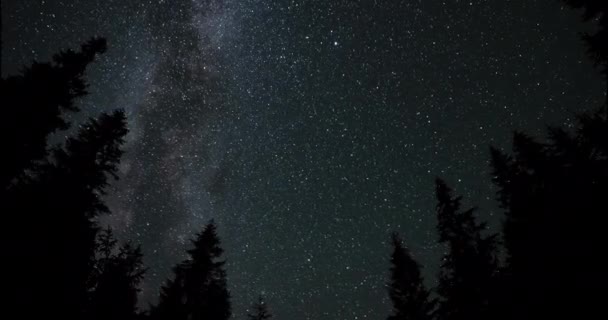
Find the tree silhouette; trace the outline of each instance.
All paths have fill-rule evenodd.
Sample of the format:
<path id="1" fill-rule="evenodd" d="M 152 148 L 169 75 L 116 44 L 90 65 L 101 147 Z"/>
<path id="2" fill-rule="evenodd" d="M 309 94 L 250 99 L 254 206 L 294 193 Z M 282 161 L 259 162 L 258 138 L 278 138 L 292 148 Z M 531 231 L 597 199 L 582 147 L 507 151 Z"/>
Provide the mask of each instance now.
<path id="1" fill-rule="evenodd" d="M 91 119 L 81 125 L 74 135 L 65 138 L 63 144 L 48 148 L 49 135 L 57 130 L 66 129 L 70 124 L 64 117 L 64 112 L 78 112 L 74 99 L 86 95 L 87 84 L 84 78 L 84 71 L 97 55 L 105 51 L 106 41 L 101 38 L 95 38 L 81 46 L 80 53 L 69 50 L 55 55 L 52 63 L 35 63 L 20 75 L 2 79 L 1 86 L 4 111 L 1 139 L 6 154 L 0 175 L 0 209 L 5 215 L 7 225 L 13 226 L 3 234 L 3 249 L 10 264 L 7 271 L 12 275 L 5 284 L 11 298 L 8 309 L 29 318 L 39 316 L 77 319 L 82 317 L 88 304 L 92 272 L 95 260 L 95 239 L 98 231 L 96 217 L 109 212 L 102 199 L 111 178 L 117 178 L 118 163 L 122 154 L 121 146 L 127 132 L 125 113 L 120 110 Z"/>
<path id="2" fill-rule="evenodd" d="M 138 287 L 143 278 L 145 271 L 142 260 L 142 254 L 139 247 L 132 247 L 129 243 L 122 245 L 115 254 L 117 240 L 113 239 L 111 229 L 105 229 L 98 238 L 97 247 L 98 256 L 92 278 L 93 291 L 87 313 L 89 319 L 115 319 L 119 320 L 136 319 L 137 315 L 137 299 Z"/>
<path id="3" fill-rule="evenodd" d="M 603 235 L 608 207 L 605 200 L 608 191 L 608 98 L 603 110 L 581 114 L 577 118 L 578 125 L 574 131 L 557 128 L 549 128 L 547 141 L 540 142 L 522 133 L 514 133 L 512 155 L 492 148 L 493 180 L 499 189 L 497 197 L 506 215 L 503 230 L 507 259 L 502 274 L 505 305 L 510 306 L 511 318 L 524 319 L 562 317 L 585 318 L 601 312 L 602 303 L 600 299 L 608 282 L 604 273 L 606 265 L 598 251 L 605 240 Z M 584 20 L 596 22 L 596 33 L 583 35 L 592 59 L 601 69 L 604 75 L 608 77 L 608 2 L 600 0 L 564 0 L 569 5 L 583 10 Z"/>
<path id="4" fill-rule="evenodd" d="M 0 80 L 0 95 L 4 113 L 0 124 L 0 143 L 3 148 L 3 164 L 0 168 L 0 188 L 5 189 L 17 178 L 22 178 L 27 171 L 34 169 L 37 161 L 43 160 L 47 155 L 47 139 L 50 134 L 58 130 L 67 129 L 70 125 L 63 115 L 66 112 L 77 112 L 80 108 L 75 104 L 76 99 L 87 94 L 87 84 L 84 77 L 85 70 L 98 54 L 105 52 L 106 48 L 106 40 L 102 38 L 94 38 L 82 45 L 79 52 L 68 50 L 55 55 L 52 63 L 43 63 L 35 62 L 29 67 L 25 68 L 20 75 L 10 77 Z"/>
<path id="5" fill-rule="evenodd" d="M 268 307 L 262 296 L 259 296 L 257 302 L 252 305 L 251 310 L 247 315 L 248 320 L 264 320 L 272 318 L 272 314 L 268 311 Z"/>
<path id="6" fill-rule="evenodd" d="M 95 239 L 98 230 L 95 219 L 101 214 L 107 214 L 108 210 L 102 199 L 110 177 L 116 176 L 117 166 L 122 152 L 120 147 L 127 132 L 124 112 L 116 111 L 110 114 L 103 114 L 97 119 L 91 119 L 81 127 L 77 135 L 67 139 L 64 147 L 56 147 L 52 153 L 52 158 L 40 165 L 38 174 L 7 191 L 8 196 L 2 204 L 8 214 L 8 221 L 16 228 L 7 232 L 9 236 L 9 256 L 13 257 L 15 271 L 22 279 L 12 284 L 17 291 L 16 298 L 27 306 L 42 304 L 48 306 L 47 314 L 57 314 L 69 318 L 77 318 L 87 303 L 89 278 L 93 267 L 95 252 Z M 19 237 L 21 230 L 28 230 L 28 237 Z"/>
<path id="7" fill-rule="evenodd" d="M 393 311 L 387 320 L 428 320 L 433 319 L 433 312 L 435 305 L 435 300 L 430 299 L 430 292 L 425 288 L 418 263 L 411 257 L 408 249 L 404 247 L 397 233 L 393 233 L 392 238 L 393 252 L 391 256 L 391 278 L 388 284 L 389 290 L 389 295 L 393 305 Z"/>
<path id="8" fill-rule="evenodd" d="M 520 133 L 514 135 L 512 156 L 492 148 L 492 162 L 494 170 L 494 181 L 499 188 L 498 197 L 505 212 L 504 235 L 507 258 L 506 272 L 508 276 L 513 304 L 518 306 L 517 318 L 528 318 L 569 315 L 579 318 L 583 315 L 591 315 L 593 310 L 597 311 L 601 304 L 598 299 L 607 283 L 603 270 L 606 265 L 597 250 L 605 240 L 603 229 L 606 221 L 605 214 L 608 210 L 605 199 L 608 192 L 608 121 L 602 110 L 594 113 L 578 116 L 578 129 L 572 133 L 560 128 L 550 128 L 547 142 L 541 143 Z"/>
<path id="9" fill-rule="evenodd" d="M 437 212 L 439 241 L 447 246 L 447 253 L 444 255 L 439 279 L 438 292 L 441 297 L 437 313 L 440 319 L 452 320 L 457 319 L 483 319 L 488 318 L 490 311 L 491 295 L 497 264 L 495 256 L 496 240 L 496 235 L 483 236 L 486 224 L 476 222 L 474 215 L 475 208 L 461 211 L 461 197 L 452 197 L 452 191 L 441 179 L 436 179 Z"/>
<path id="10" fill-rule="evenodd" d="M 601 0 L 563 0 L 571 7 L 584 10 L 583 17 L 585 21 L 597 21 L 597 31 L 593 34 L 584 34 L 583 38 L 587 44 L 590 56 L 595 63 L 602 68 L 603 73 L 608 77 L 608 41 L 606 41 L 608 38 L 608 2 Z"/>
<path id="11" fill-rule="evenodd" d="M 183 261 L 174 268 L 174 278 L 168 281 L 161 289 L 161 293 L 158 305 L 153 308 L 151 314 L 153 319 L 226 320 L 231 316 L 230 296 L 227 287 L 224 265 L 225 261 L 221 260 L 223 250 L 220 246 L 220 241 L 217 235 L 215 223 L 211 220 L 193 242 L 193 248 L 187 251 L 189 258 Z"/>

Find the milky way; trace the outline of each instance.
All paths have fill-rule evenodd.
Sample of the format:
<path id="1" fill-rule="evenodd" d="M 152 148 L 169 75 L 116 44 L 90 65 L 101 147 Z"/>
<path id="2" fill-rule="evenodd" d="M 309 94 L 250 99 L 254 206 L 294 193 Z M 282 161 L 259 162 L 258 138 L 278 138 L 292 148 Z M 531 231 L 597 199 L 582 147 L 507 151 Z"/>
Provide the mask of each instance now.
<path id="1" fill-rule="evenodd" d="M 113 186 L 108 199 L 113 214 L 102 221 L 114 227 L 122 239 L 142 244 L 148 271 L 142 293 L 142 306 L 155 301 L 159 286 L 170 274 L 170 267 L 183 258 L 190 239 L 209 219 L 216 219 L 224 245 L 235 317 L 243 317 L 247 306 L 263 293 L 277 319 L 341 319 L 384 318 L 389 312 L 385 284 L 388 268 L 389 232 L 400 231 L 416 257 L 423 263 L 427 280 L 432 283 L 442 248 L 435 246 L 433 178 L 441 175 L 471 204 L 482 206 L 481 216 L 495 225 L 501 219 L 495 207 L 488 168 L 488 145 L 507 147 L 512 129 L 537 134 L 548 124 L 570 124 L 573 112 L 601 100 L 601 81 L 585 57 L 577 32 L 581 30 L 577 15 L 554 1 L 295 1 L 227 0 L 67 1 L 3 1 L 3 75 L 13 73 L 33 59 L 46 60 L 59 49 L 74 48 L 94 34 L 109 38 L 109 50 L 89 72 L 90 95 L 81 102 L 87 116 L 119 107 L 128 111 L 130 131 L 121 168 L 121 180 Z"/>

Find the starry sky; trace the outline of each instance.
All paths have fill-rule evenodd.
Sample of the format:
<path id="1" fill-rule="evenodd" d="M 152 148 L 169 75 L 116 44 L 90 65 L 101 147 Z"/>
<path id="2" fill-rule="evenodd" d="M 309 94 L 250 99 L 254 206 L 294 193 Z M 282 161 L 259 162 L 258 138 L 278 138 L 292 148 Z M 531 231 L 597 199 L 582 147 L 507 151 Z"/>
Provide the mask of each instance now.
<path id="1" fill-rule="evenodd" d="M 121 180 L 113 184 L 107 200 L 114 213 L 100 222 L 112 226 L 120 238 L 142 244 L 148 271 L 141 295 L 142 306 L 156 302 L 157 290 L 175 263 L 183 259 L 189 240 L 210 219 L 216 219 L 224 247 L 235 318 L 241 318 L 259 294 L 264 295 L 276 319 L 383 319 L 390 311 L 386 289 L 391 231 L 399 231 L 424 269 L 429 286 L 433 283 L 442 248 L 435 245 L 433 180 L 440 175 L 465 198 L 465 204 L 480 206 L 479 216 L 496 227 L 501 219 L 490 183 L 488 146 L 508 148 L 513 129 L 540 136 L 548 124 L 571 126 L 574 114 L 603 102 L 601 79 L 585 55 L 578 33 L 585 30 L 577 14 L 557 0 L 425 0 L 129 0 L 2 0 L 2 75 L 14 74 L 33 60 L 47 61 L 57 50 L 76 47 L 93 35 L 108 38 L 109 50 L 89 70 L 90 95 L 79 102 L 84 111 L 76 119 L 123 107 L 128 113 L 130 130 L 121 167 Z"/>

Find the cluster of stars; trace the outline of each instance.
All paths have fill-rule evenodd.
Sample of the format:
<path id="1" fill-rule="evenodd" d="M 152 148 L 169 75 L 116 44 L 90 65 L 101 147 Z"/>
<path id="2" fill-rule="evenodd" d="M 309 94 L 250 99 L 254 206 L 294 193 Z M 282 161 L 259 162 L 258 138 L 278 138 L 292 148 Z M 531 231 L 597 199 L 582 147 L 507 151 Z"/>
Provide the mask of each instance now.
<path id="1" fill-rule="evenodd" d="M 170 273 L 170 267 L 182 258 L 191 238 L 208 219 L 215 218 L 224 245 L 235 317 L 240 317 L 261 292 L 277 318 L 306 319 L 361 319 L 385 317 L 390 311 L 384 285 L 388 271 L 389 235 L 394 230 L 402 233 L 413 253 L 424 266 L 425 277 L 432 284 L 442 249 L 435 245 L 433 182 L 436 175 L 447 179 L 465 198 L 465 203 L 482 207 L 481 215 L 495 225 L 500 219 L 490 186 L 487 145 L 507 148 L 512 130 L 523 130 L 533 135 L 549 124 L 569 124 L 581 101 L 599 101 L 596 77 L 586 62 L 575 28 L 576 15 L 548 1 L 505 2 L 483 1 L 309 1 L 249 0 L 39 1 L 3 1 L 3 75 L 14 73 L 33 59 L 46 60 L 59 49 L 72 48 L 93 35 L 107 36 L 110 50 L 89 70 L 90 95 L 80 102 L 87 116 L 118 107 L 128 110 L 130 131 L 121 169 L 122 177 L 107 198 L 114 213 L 103 222 L 111 224 L 122 238 L 142 243 L 148 271 L 142 296 L 142 306 L 155 301 L 159 285 Z"/>

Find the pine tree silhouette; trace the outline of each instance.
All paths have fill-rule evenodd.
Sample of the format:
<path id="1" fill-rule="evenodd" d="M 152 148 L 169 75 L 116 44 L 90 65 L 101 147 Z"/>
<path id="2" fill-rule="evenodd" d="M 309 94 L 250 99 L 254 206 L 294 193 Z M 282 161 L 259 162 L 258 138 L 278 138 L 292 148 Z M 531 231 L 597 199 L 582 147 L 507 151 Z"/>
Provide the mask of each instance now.
<path id="1" fill-rule="evenodd" d="M 143 278 L 145 271 L 142 260 L 142 254 L 139 247 L 132 247 L 129 243 L 122 245 L 115 254 L 117 240 L 113 239 L 111 229 L 105 229 L 98 238 L 97 247 L 98 257 L 95 264 L 95 268 L 91 279 L 93 291 L 87 313 L 89 319 L 109 319 L 124 320 L 137 318 L 137 299 L 138 287 Z"/>
<path id="2" fill-rule="evenodd" d="M 563 0 L 571 7 L 584 10 L 583 17 L 584 21 L 597 21 L 597 31 L 593 34 L 584 34 L 583 38 L 587 44 L 590 56 L 595 63 L 602 68 L 603 73 L 608 77 L 608 42 L 605 40 L 608 39 L 608 2 L 601 0 Z"/>
<path id="3" fill-rule="evenodd" d="M 517 309 L 514 316 L 523 319 L 566 315 L 579 318 L 598 310 L 601 304 L 598 298 L 607 284 L 606 277 L 602 271 L 606 266 L 598 251 L 605 239 L 602 235 L 608 209 L 605 199 L 608 192 L 608 122 L 604 113 L 600 111 L 578 117 L 578 129 L 572 133 L 560 128 L 550 128 L 547 142 L 540 143 L 520 133 L 516 133 L 513 142 L 513 155 L 507 155 L 492 148 L 492 162 L 494 170 L 494 181 L 499 188 L 498 197 L 505 211 L 506 217 L 503 228 L 507 258 L 506 275 L 508 279 L 511 302 Z"/>
<path id="4" fill-rule="evenodd" d="M 495 254 L 496 242 L 496 235 L 483 236 L 486 224 L 476 222 L 474 214 L 475 208 L 463 211 L 461 209 L 461 197 L 452 197 L 452 191 L 442 180 L 436 179 L 436 185 L 438 230 L 440 243 L 445 244 L 448 252 L 444 255 L 439 279 L 438 290 L 440 297 L 437 313 L 440 319 L 451 320 L 470 319 L 486 319 L 490 316 L 491 303 L 490 299 L 497 265 Z"/>
<path id="5" fill-rule="evenodd" d="M 268 311 L 268 307 L 262 296 L 259 296 L 257 302 L 252 305 L 251 310 L 247 315 L 248 320 L 264 320 L 272 318 L 272 314 Z"/>
<path id="6" fill-rule="evenodd" d="M 34 62 L 32 66 L 24 69 L 21 75 L 9 77 L 0 81 L 0 95 L 4 113 L 0 125 L 0 143 L 3 147 L 3 164 L 0 168 L 0 188 L 5 189 L 17 179 L 23 178 L 27 171 L 35 169 L 36 162 L 44 159 L 47 155 L 47 139 L 50 134 L 58 130 L 67 129 L 70 125 L 63 115 L 66 112 L 76 112 L 80 110 L 75 103 L 76 99 L 87 94 L 87 84 L 84 77 L 85 70 L 98 54 L 104 53 L 106 49 L 106 40 L 102 38 L 94 38 L 81 46 L 81 50 L 77 52 L 70 50 L 61 52 L 53 57 L 53 63 L 44 63 Z"/>
<path id="7" fill-rule="evenodd" d="M 220 241 L 217 235 L 215 223 L 211 220 L 192 243 L 194 247 L 188 250 L 189 258 L 183 261 L 174 268 L 174 278 L 168 281 L 161 289 L 161 293 L 158 305 L 153 308 L 151 314 L 153 319 L 223 320 L 227 320 L 231 315 L 230 295 L 227 289 L 226 274 L 224 267 L 225 261 L 221 260 L 223 250 L 220 246 Z"/>
<path id="8" fill-rule="evenodd" d="M 30 312 L 37 312 L 70 319 L 81 318 L 88 300 L 89 280 L 93 268 L 95 253 L 95 240 L 98 230 L 95 218 L 109 212 L 102 199 L 108 184 L 108 178 L 115 177 L 122 152 L 120 147 L 127 132 L 124 111 L 116 111 L 110 114 L 103 114 L 97 119 L 91 119 L 81 127 L 76 136 L 67 139 L 64 147 L 57 147 L 52 150 L 52 157 L 39 165 L 35 175 L 5 191 L 6 197 L 2 204 L 8 214 L 8 219 L 15 229 L 9 231 L 6 243 L 8 255 L 16 263 L 10 267 L 18 277 L 9 281 L 9 287 L 15 291 L 13 307 Z M 22 237 L 23 230 L 28 230 L 27 237 Z"/>
<path id="9" fill-rule="evenodd" d="M 386 319 L 391 320 L 428 320 L 433 319 L 433 313 L 435 306 L 435 300 L 431 299 L 429 291 L 425 288 L 418 263 L 412 258 L 408 249 L 403 246 L 402 242 L 397 233 L 393 233 L 392 238 L 393 252 L 391 258 L 391 278 L 388 284 L 389 290 L 389 295 L 392 302 L 393 308 L 392 314 Z"/>

